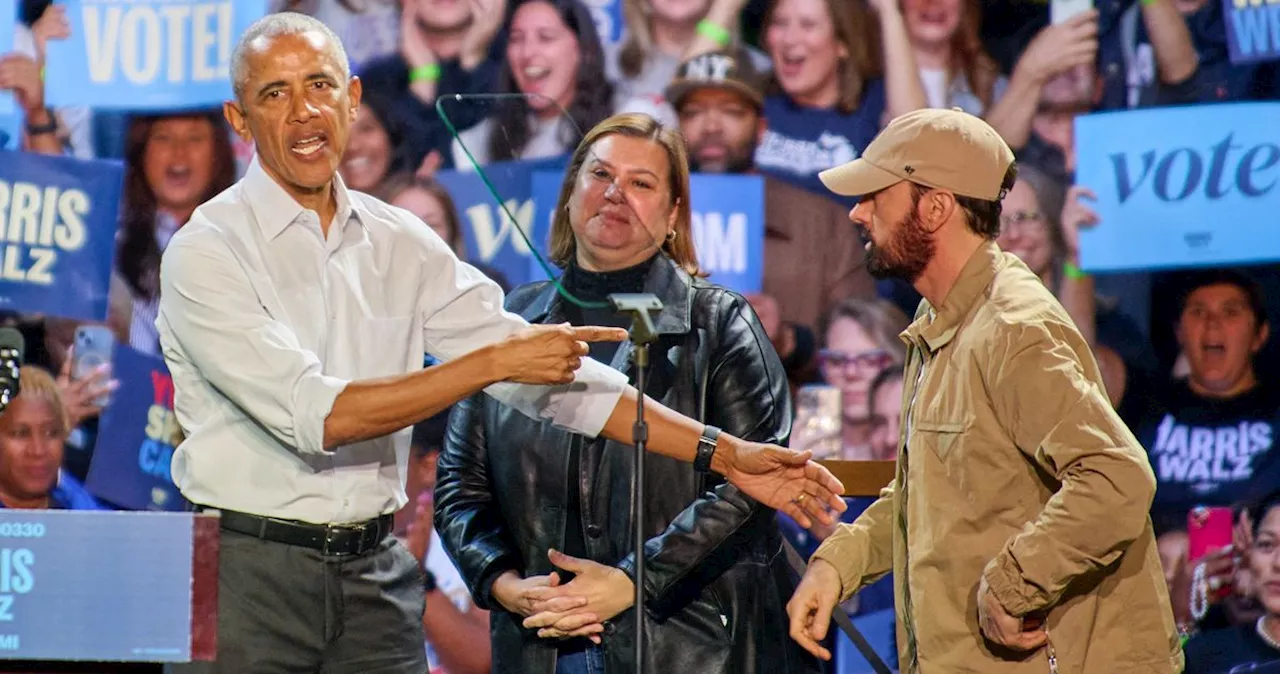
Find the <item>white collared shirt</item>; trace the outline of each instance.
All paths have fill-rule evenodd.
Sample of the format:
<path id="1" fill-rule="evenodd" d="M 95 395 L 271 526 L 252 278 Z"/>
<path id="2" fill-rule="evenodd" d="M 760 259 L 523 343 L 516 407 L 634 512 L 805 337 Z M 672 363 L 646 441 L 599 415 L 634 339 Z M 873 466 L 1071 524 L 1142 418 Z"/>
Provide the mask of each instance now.
<path id="1" fill-rule="evenodd" d="M 347 188 L 335 177 L 337 213 L 325 239 L 316 212 L 303 208 L 264 171 L 255 157 L 243 179 L 199 208 L 171 240 L 162 258 L 160 311 L 157 321 L 163 353 L 175 383 L 175 410 L 186 437 L 176 450 L 171 467 L 174 480 L 186 498 L 198 504 L 261 515 L 320 523 L 362 521 L 403 507 L 410 430 L 325 451 L 322 425 L 347 382 L 421 370 L 425 351 L 445 361 L 498 341 L 528 325 L 520 318 L 503 310 L 503 291 L 483 274 L 457 259 L 446 243 L 414 215 Z M 624 375 L 586 358 L 573 385 L 554 387 L 495 384 L 485 392 L 525 413 L 590 436 L 598 435 L 628 382 Z"/>

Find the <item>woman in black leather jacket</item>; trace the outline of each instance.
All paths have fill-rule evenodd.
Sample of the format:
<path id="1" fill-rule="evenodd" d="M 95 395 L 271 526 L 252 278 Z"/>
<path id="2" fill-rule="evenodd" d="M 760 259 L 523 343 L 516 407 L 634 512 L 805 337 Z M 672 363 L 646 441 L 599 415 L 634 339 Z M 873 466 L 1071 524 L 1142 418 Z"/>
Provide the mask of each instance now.
<path id="1" fill-rule="evenodd" d="M 491 610 L 494 671 L 524 674 L 634 673 L 631 488 L 634 451 L 615 443 L 572 434 L 509 409 L 482 393 L 455 407 L 438 470 L 435 521 L 443 542 L 481 607 Z M 649 396 L 674 410 L 752 441 L 786 443 L 793 417 L 785 372 L 754 313 L 741 296 L 700 279 L 691 237 L 687 158 L 681 136 L 644 115 L 617 115 L 590 131 L 571 157 L 552 228 L 551 258 L 566 271 L 561 281 L 573 295 L 594 304 L 619 291 L 657 294 L 664 306 L 655 321 L 660 338 L 650 348 Z M 746 496 L 719 476 L 665 457 L 646 456 L 644 523 L 646 531 L 646 672 L 657 674 L 783 674 L 820 670 L 820 664 L 789 639 L 785 604 L 795 586 L 772 510 Z M 589 303 L 586 309 L 563 298 L 551 282 L 524 285 L 509 296 L 507 308 L 534 323 L 627 326 L 626 319 Z M 591 356 L 633 376 L 629 344 L 591 344 Z"/>

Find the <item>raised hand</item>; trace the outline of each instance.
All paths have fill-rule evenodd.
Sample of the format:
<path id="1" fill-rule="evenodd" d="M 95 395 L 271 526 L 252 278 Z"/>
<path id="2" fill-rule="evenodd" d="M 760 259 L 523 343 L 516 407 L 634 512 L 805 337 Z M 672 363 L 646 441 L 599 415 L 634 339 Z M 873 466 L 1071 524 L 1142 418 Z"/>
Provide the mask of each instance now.
<path id="1" fill-rule="evenodd" d="M 87 419 L 97 416 L 103 410 L 96 402 L 101 396 L 116 391 L 120 382 L 111 378 L 110 365 L 104 364 L 82 379 L 72 379 L 72 366 L 74 359 L 74 345 L 68 349 L 67 355 L 57 378 L 57 382 L 63 402 L 68 414 L 71 428 L 76 428 Z"/>
<path id="2" fill-rule="evenodd" d="M 472 10 L 472 21 L 463 38 L 460 56 L 461 65 L 466 70 L 471 71 L 486 59 L 492 42 L 501 26 L 506 14 L 506 0 L 471 0 Z"/>
<path id="3" fill-rule="evenodd" d="M 1060 220 L 1064 242 L 1065 252 L 1070 263 L 1078 264 L 1079 258 L 1079 233 L 1081 229 L 1086 229 L 1096 226 L 1099 222 L 1099 218 L 1096 212 L 1084 203 L 1084 200 L 1096 200 L 1096 194 L 1087 188 L 1080 186 L 1073 186 L 1067 192 Z"/>
<path id="4" fill-rule="evenodd" d="M 0 89 L 12 90 L 19 105 L 30 115 L 45 108 L 45 90 L 38 62 L 27 56 L 17 52 L 0 56 Z"/>
<path id="5" fill-rule="evenodd" d="M 600 341 L 625 341 L 629 335 L 625 329 L 587 326 L 577 327 L 562 325 L 534 325 L 507 338 L 495 352 L 500 361 L 499 370 L 501 380 L 521 383 L 553 385 L 570 383 L 589 351 L 587 342 Z"/>
<path id="6" fill-rule="evenodd" d="M 1054 76 L 1080 66 L 1093 63 L 1098 49 L 1098 13 L 1095 8 L 1080 13 L 1061 23 L 1043 28 L 1030 42 L 1015 66 L 1015 73 L 1020 73 L 1042 84 Z"/>
<path id="7" fill-rule="evenodd" d="M 743 442 L 733 452 L 727 479 L 745 493 L 763 504 L 784 512 L 804 528 L 813 526 L 812 516 L 826 525 L 836 521 L 836 513 L 842 512 L 848 507 L 841 497 L 843 486 L 826 468 L 811 460 L 812 451 L 799 452 L 778 446 L 759 443 Z"/>

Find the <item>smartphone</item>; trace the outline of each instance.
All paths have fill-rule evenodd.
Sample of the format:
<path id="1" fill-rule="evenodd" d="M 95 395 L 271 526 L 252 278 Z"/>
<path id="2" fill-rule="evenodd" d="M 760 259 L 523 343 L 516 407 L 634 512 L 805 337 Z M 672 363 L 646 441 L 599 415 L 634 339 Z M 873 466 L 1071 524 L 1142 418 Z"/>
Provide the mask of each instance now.
<path id="1" fill-rule="evenodd" d="M 1191 510 L 1188 516 L 1188 560 L 1193 563 L 1208 553 L 1231 544 L 1233 540 L 1234 515 L 1230 507 L 1210 507 L 1200 506 Z"/>
<path id="2" fill-rule="evenodd" d="M 808 385 L 798 389 L 796 403 L 796 415 L 792 431 L 790 447 L 799 451 L 812 450 L 814 459 L 839 459 L 843 445 L 842 434 L 842 397 L 839 389 L 823 385 Z"/>
<path id="3" fill-rule="evenodd" d="M 1051 23 L 1057 25 L 1070 19 L 1076 15 L 1089 10 L 1094 6 L 1092 0 L 1051 0 L 1050 10 L 1051 16 Z"/>
<path id="4" fill-rule="evenodd" d="M 78 380 L 91 376 L 94 370 L 102 365 L 111 363 L 115 344 L 114 334 L 108 327 L 93 325 L 82 325 L 77 328 L 74 336 L 72 372 L 72 377 Z M 93 402 L 100 407 L 106 406 L 110 401 L 110 394 L 105 393 Z"/>

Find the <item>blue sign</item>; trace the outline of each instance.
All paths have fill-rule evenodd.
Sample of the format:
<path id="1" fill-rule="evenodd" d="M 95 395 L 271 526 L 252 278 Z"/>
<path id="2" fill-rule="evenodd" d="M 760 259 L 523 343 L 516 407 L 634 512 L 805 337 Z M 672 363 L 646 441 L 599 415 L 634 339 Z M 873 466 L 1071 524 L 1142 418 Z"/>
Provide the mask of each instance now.
<path id="1" fill-rule="evenodd" d="M 214 107 L 231 98 L 230 63 L 234 44 L 251 23 L 265 15 L 266 0 L 64 0 L 71 31 L 70 39 L 50 42 L 47 49 L 46 96 L 51 107 L 79 105 L 105 109 L 158 110 Z"/>
<path id="2" fill-rule="evenodd" d="M 1223 15 L 1226 20 L 1230 59 L 1233 64 L 1243 64 L 1280 58 L 1280 5 L 1271 0 L 1222 0 Z"/>
<path id="3" fill-rule="evenodd" d="M 192 659 L 194 528 L 192 515 L 88 511 L 4 510 L 0 512 L 0 641 L 0 659 L 181 662 Z"/>
<path id="4" fill-rule="evenodd" d="M 22 147 L 24 118 L 20 110 L 15 109 L 9 113 L 0 113 L 0 151 L 21 151 Z"/>
<path id="5" fill-rule="evenodd" d="M 621 41 L 624 30 L 623 0 L 582 0 L 589 10 L 595 22 L 601 42 L 605 45 L 611 45 Z"/>
<path id="6" fill-rule="evenodd" d="M 1082 269 L 1098 272 L 1141 269 L 1231 265 L 1280 260 L 1280 238 L 1275 235 L 1275 211 L 1280 202 L 1280 126 L 1271 122 L 1280 118 L 1280 103 L 1234 103 L 1139 110 L 1088 115 L 1076 118 L 1077 183 L 1096 192 L 1100 225 L 1080 232 Z"/>
<path id="7" fill-rule="evenodd" d="M 0 257 L 0 308 L 102 322 L 106 318 L 109 280 L 112 268 L 123 176 L 123 163 L 113 160 L 82 160 L 67 157 L 0 151 Z"/>
<path id="8" fill-rule="evenodd" d="M 121 384 L 102 414 L 91 466 L 85 487 L 96 496 L 126 509 L 145 510 L 184 511 L 187 504 L 172 481 L 170 465 L 175 448 L 183 436 L 173 409 L 174 386 L 163 359 L 138 352 L 126 345 L 116 345 L 112 364 L 113 375 Z"/>
<path id="9" fill-rule="evenodd" d="M 484 173 L 502 200 L 501 205 L 497 202 L 479 173 L 471 171 L 440 171 L 436 177 L 454 200 L 463 230 L 467 260 L 491 267 L 504 274 L 513 287 L 545 278 L 545 274 L 530 275 L 532 252 L 524 236 L 544 250 L 549 221 L 543 220 L 535 224 L 536 207 L 533 190 L 533 177 L 535 172 L 564 167 L 564 157 L 550 160 L 497 162 L 483 166 Z"/>

